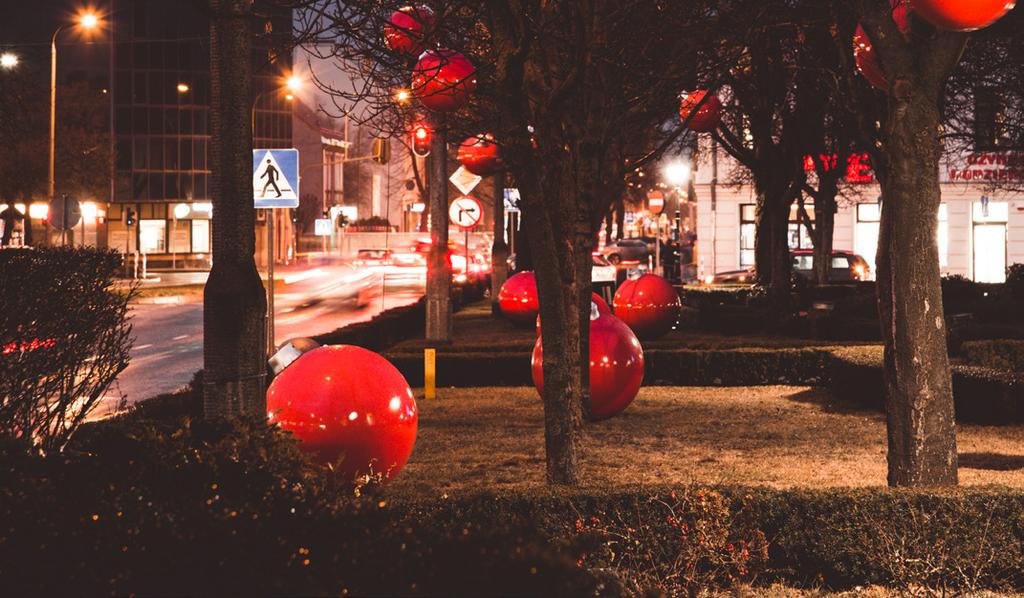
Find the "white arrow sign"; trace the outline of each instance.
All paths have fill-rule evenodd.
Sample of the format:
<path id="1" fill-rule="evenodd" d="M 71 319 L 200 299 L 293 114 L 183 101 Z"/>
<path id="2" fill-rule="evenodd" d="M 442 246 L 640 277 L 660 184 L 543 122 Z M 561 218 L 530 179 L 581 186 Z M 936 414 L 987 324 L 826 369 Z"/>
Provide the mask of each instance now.
<path id="1" fill-rule="evenodd" d="M 450 222 L 464 229 L 468 229 L 477 225 L 482 218 L 483 208 L 479 201 L 471 197 L 466 196 L 455 199 L 450 206 L 449 213 Z"/>

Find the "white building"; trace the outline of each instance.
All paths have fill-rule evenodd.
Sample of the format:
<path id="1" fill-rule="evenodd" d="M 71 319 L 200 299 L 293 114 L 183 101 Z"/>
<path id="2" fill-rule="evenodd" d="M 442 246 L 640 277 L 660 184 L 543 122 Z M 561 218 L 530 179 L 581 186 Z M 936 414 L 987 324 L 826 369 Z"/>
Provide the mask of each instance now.
<path id="1" fill-rule="evenodd" d="M 941 178 L 942 201 L 937 226 L 941 270 L 944 275 L 962 275 L 979 282 L 1004 282 L 1007 265 L 1024 262 L 1024 181 L 1024 152 L 988 151 L 947 157 L 942 167 Z M 734 169 L 741 167 L 719 147 L 717 161 L 717 185 L 712 185 L 715 174 L 712 167 L 711 144 L 706 144 L 696 169 L 695 188 L 698 206 L 697 230 L 698 244 L 696 259 L 699 277 L 754 265 L 755 214 L 756 196 L 752 185 L 729 185 Z M 835 221 L 834 246 L 836 250 L 851 250 L 863 256 L 870 264 L 874 273 L 879 224 L 879 185 L 868 175 L 865 182 L 851 183 L 845 199 L 840 199 Z M 811 248 L 811 242 L 793 207 L 790 222 L 790 248 Z M 993 188 L 995 180 L 1017 190 Z"/>

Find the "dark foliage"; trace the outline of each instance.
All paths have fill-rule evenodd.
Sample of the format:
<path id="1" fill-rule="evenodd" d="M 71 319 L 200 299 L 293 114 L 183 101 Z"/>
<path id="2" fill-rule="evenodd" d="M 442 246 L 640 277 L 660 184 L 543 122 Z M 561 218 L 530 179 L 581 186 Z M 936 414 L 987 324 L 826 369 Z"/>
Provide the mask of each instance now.
<path id="1" fill-rule="evenodd" d="M 128 365 L 131 327 L 127 320 L 128 303 L 133 292 L 118 292 L 112 285 L 121 260 L 116 252 L 84 248 L 47 248 L 0 251 L 0 338 L 0 435 L 46 452 L 60 450 L 85 418 L 95 409 L 118 374 Z"/>

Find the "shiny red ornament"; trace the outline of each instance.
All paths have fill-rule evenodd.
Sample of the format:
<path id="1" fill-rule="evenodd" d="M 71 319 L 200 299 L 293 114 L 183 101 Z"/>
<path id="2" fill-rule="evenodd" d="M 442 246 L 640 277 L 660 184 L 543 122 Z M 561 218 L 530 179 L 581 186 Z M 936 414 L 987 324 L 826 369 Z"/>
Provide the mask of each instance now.
<path id="1" fill-rule="evenodd" d="M 954 31 L 972 31 L 987 27 L 1004 16 L 1015 7 L 1015 0 L 912 0 L 911 6 L 915 13 L 939 28 Z"/>
<path id="2" fill-rule="evenodd" d="M 384 27 L 384 44 L 390 51 L 408 55 L 419 55 L 425 47 L 425 39 L 429 30 L 433 28 L 435 20 L 433 11 L 429 7 L 422 5 L 404 7 L 393 13 Z"/>
<path id="3" fill-rule="evenodd" d="M 592 302 L 596 307 L 597 310 L 600 315 L 612 315 L 612 311 L 608 304 L 601 296 L 594 292 L 592 295 Z M 536 331 L 539 336 L 541 333 L 541 319 L 539 314 L 536 319 Z"/>
<path id="4" fill-rule="evenodd" d="M 611 314 L 593 314 L 590 327 L 589 366 L 591 419 L 596 421 L 610 418 L 626 409 L 636 396 L 642 384 L 644 372 L 644 358 L 641 344 L 628 326 Z M 538 393 L 543 396 L 544 383 L 543 374 L 543 355 L 542 338 L 537 339 L 531 361 L 532 377 Z"/>
<path id="5" fill-rule="evenodd" d="M 315 462 L 334 465 L 341 474 L 351 479 L 368 473 L 381 474 L 388 480 L 399 472 L 412 452 L 416 437 L 418 418 L 416 401 L 404 377 L 391 363 L 376 353 L 356 346 L 340 345 L 321 347 L 303 354 L 274 378 L 267 393 L 268 420 L 293 434 L 300 441 L 299 445 Z"/>
<path id="6" fill-rule="evenodd" d="M 502 160 L 498 146 L 490 134 L 485 134 L 467 138 L 458 148 L 458 159 L 462 166 L 472 173 L 481 176 L 489 176 L 501 170 Z"/>
<path id="7" fill-rule="evenodd" d="M 853 47 L 856 66 L 861 73 L 871 85 L 886 92 L 889 87 L 886 75 L 868 36 L 862 26 L 858 24 L 854 34 Z M 906 35 L 908 29 L 908 14 L 906 5 L 900 1 L 896 0 L 893 9 L 892 16 L 900 31 Z"/>
<path id="8" fill-rule="evenodd" d="M 646 274 L 636 279 L 625 281 L 618 289 L 613 299 L 614 314 L 624 322 L 642 339 L 652 339 L 661 337 L 669 331 L 676 322 L 682 304 L 674 287 L 662 277 L 651 274 Z"/>
<path id="9" fill-rule="evenodd" d="M 688 128 L 697 132 L 711 132 L 717 127 L 721 120 L 722 104 L 717 96 L 712 96 L 701 105 L 688 124 Z M 682 98 L 679 111 L 681 120 L 685 121 L 707 94 L 707 90 L 697 90 L 687 94 Z"/>
<path id="10" fill-rule="evenodd" d="M 535 321 L 539 311 L 539 303 L 535 277 L 533 272 L 521 272 L 508 278 L 502 286 L 498 296 L 499 306 L 503 315 L 514 324 L 521 326 L 527 326 Z"/>
<path id="11" fill-rule="evenodd" d="M 465 56 L 456 51 L 444 49 L 424 51 L 414 68 L 411 87 L 413 93 L 425 108 L 437 112 L 454 112 L 469 102 L 469 96 L 476 88 L 475 68 Z"/>

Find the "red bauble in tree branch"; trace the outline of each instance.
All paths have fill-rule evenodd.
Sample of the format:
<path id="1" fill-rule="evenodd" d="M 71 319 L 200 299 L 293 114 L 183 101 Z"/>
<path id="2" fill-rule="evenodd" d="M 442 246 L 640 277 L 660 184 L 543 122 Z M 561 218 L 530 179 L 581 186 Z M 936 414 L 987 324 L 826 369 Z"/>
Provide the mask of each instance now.
<path id="1" fill-rule="evenodd" d="M 475 68 L 465 56 L 456 51 L 443 49 L 425 51 L 420 57 L 413 71 L 412 92 L 425 108 L 437 112 L 453 112 L 461 108 L 469 101 L 469 97 L 476 87 Z"/>
<path id="2" fill-rule="evenodd" d="M 971 31 L 983 28 L 992 24 L 1015 7 L 1015 0 L 912 0 L 911 6 L 915 13 L 939 28 L 955 31 Z"/>
<path id="3" fill-rule="evenodd" d="M 697 132 L 709 132 L 714 130 L 720 122 L 721 118 L 722 105 L 717 96 L 711 96 L 702 105 L 701 102 L 707 94 L 707 90 L 697 90 L 687 94 L 682 98 L 679 111 L 681 120 L 685 121 L 696 108 L 696 112 L 688 124 L 688 128 Z"/>
<path id="4" fill-rule="evenodd" d="M 858 24 L 854 37 L 853 46 L 855 61 L 858 69 L 868 82 L 878 89 L 885 91 L 889 88 L 887 78 L 869 38 L 862 26 Z M 900 31 L 905 34 L 908 29 L 908 15 L 906 5 L 900 1 L 896 0 L 893 9 L 892 16 Z"/>
<path id="5" fill-rule="evenodd" d="M 292 433 L 300 442 L 298 446 L 317 462 L 336 466 L 341 474 L 350 479 L 369 473 L 382 474 L 386 479 L 394 476 L 405 464 L 412 451 L 416 438 L 418 418 L 416 402 L 404 377 L 392 364 L 379 355 L 363 348 L 343 345 L 320 347 L 299 356 L 274 379 L 267 392 L 267 408 L 269 421 Z"/>
<path id="6" fill-rule="evenodd" d="M 390 51 L 413 56 L 420 54 L 425 47 L 427 35 L 434 24 L 434 14 L 429 7 L 422 5 L 404 7 L 393 13 L 384 28 L 384 44 Z"/>
<path id="7" fill-rule="evenodd" d="M 601 314 L 595 305 L 591 313 L 589 349 L 589 365 L 591 420 L 605 420 L 623 411 L 634 399 L 642 384 L 644 372 L 644 358 L 641 344 L 628 326 L 612 314 Z M 538 391 L 543 397 L 544 382 L 543 373 L 543 353 L 542 338 L 537 339 L 531 361 L 532 378 Z"/>
<path id="8" fill-rule="evenodd" d="M 489 176 L 499 171 L 502 166 L 502 160 L 499 149 L 493 138 L 489 133 L 467 138 L 458 148 L 458 159 L 462 166 L 474 174 L 481 176 Z"/>

